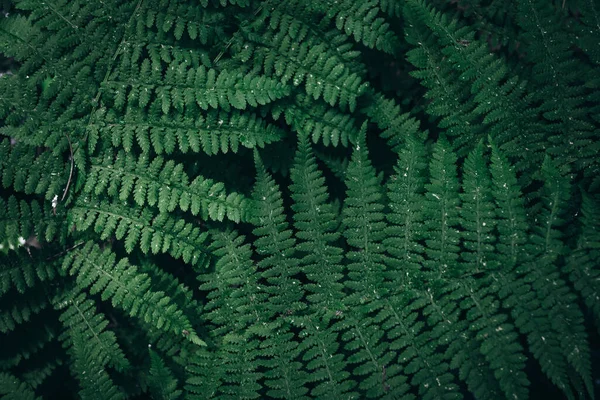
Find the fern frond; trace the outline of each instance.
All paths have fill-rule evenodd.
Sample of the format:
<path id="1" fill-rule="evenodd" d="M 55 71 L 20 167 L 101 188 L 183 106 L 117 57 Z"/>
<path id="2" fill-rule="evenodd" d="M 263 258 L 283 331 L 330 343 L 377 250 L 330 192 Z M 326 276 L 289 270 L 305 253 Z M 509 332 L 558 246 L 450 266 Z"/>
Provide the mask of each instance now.
<path id="1" fill-rule="evenodd" d="M 237 72 L 219 71 L 201 66 L 194 68 L 190 67 L 184 62 L 177 65 L 173 62 L 163 71 L 162 66 L 152 65 L 149 58 L 141 62 L 139 69 L 135 66 L 127 69 L 127 75 L 115 77 L 103 85 L 103 93 L 106 101 L 110 101 L 115 109 L 122 110 L 125 106 L 145 108 L 150 104 L 159 105 L 163 114 L 168 114 L 171 109 L 182 113 L 186 109 L 197 110 L 221 109 L 227 112 L 232 108 L 240 110 L 266 104 L 289 95 L 291 91 L 289 87 L 269 77 Z M 165 76 L 160 80 L 161 84 L 157 84 L 157 77 Z"/>
<path id="2" fill-rule="evenodd" d="M 98 362 L 98 355 L 93 348 L 90 348 L 88 338 L 80 332 L 74 331 L 71 336 L 72 344 L 72 350 L 74 361 L 72 371 L 79 381 L 81 388 L 79 394 L 83 400 L 120 400 L 125 398 L 123 394 L 114 383 L 104 367 L 103 363 Z"/>
<path id="3" fill-rule="evenodd" d="M 310 395 L 320 398 L 345 398 L 357 395 L 356 388 L 356 382 L 351 378 L 351 374 L 344 368 L 348 365 L 347 358 L 340 347 L 339 334 L 328 326 L 332 321 L 329 317 L 308 315 L 298 318 L 297 324 L 302 330 L 300 336 L 302 340 L 300 344 L 300 349 L 305 366 L 309 373 L 306 380 L 308 384 L 314 385 Z M 344 313 L 339 311 L 340 315 Z"/>
<path id="4" fill-rule="evenodd" d="M 461 318 L 461 311 L 460 303 L 456 301 L 457 287 L 454 282 L 446 282 L 439 280 L 434 280 L 429 282 L 428 288 L 417 291 L 418 296 L 425 305 L 422 312 L 430 328 L 432 343 L 439 343 L 445 350 L 443 359 L 451 360 L 450 367 L 458 370 L 459 378 L 466 382 L 470 391 L 475 394 L 477 398 L 493 400 L 504 396 L 499 383 L 490 364 L 482 353 L 474 331 L 469 329 L 467 321 Z M 435 381 L 436 386 L 441 386 L 441 382 Z"/>
<path id="5" fill-rule="evenodd" d="M 185 386 L 186 398 L 194 400 L 208 399 L 215 398 L 219 389 L 222 384 L 222 372 L 217 367 L 217 356 L 215 351 L 209 351 L 205 348 L 202 348 L 191 357 L 190 363 L 186 367 L 186 373 L 188 377 Z"/>
<path id="6" fill-rule="evenodd" d="M 165 160 L 159 156 L 153 158 L 143 155 L 137 159 L 133 154 L 119 152 L 116 156 L 106 151 L 102 156 L 92 159 L 83 192 L 97 195 L 106 193 L 111 197 L 126 201 L 132 197 L 136 204 L 141 207 L 146 205 L 155 206 L 163 213 L 173 211 L 176 207 L 184 211 L 189 211 L 194 215 L 199 215 L 205 220 L 209 219 L 221 221 L 226 218 L 238 222 L 246 220 L 249 212 L 249 200 L 235 192 L 227 193 L 224 184 L 199 176 L 191 181 L 184 169 L 184 165 Z"/>
<path id="7" fill-rule="evenodd" d="M 295 257 L 295 240 L 285 217 L 281 192 L 273 179 L 265 169 L 257 152 L 255 152 L 255 163 L 257 171 L 257 179 L 252 193 L 256 205 L 252 220 L 255 227 L 252 231 L 256 238 L 254 243 L 261 258 L 257 265 L 261 275 L 267 283 L 265 290 L 269 295 L 266 305 L 266 314 L 270 322 L 269 326 L 262 329 L 269 330 L 260 336 L 265 336 L 261 344 L 261 354 L 266 358 L 263 362 L 267 369 L 265 385 L 269 388 L 268 395 L 275 398 L 302 397 L 308 390 L 305 386 L 306 378 L 297 359 L 300 351 L 297 343 L 291 339 L 296 335 L 290 329 L 289 322 L 307 306 L 302 302 L 303 290 L 296 276 L 299 271 L 298 261 Z"/>
<path id="8" fill-rule="evenodd" d="M 450 149 L 448 142 L 443 139 L 439 139 L 434 146 L 432 158 L 430 165 L 430 183 L 426 185 L 427 192 L 424 207 L 424 233 L 427 259 L 424 264 L 430 274 L 439 277 L 456 276 L 458 272 L 458 255 L 460 238 L 459 227 L 460 220 L 459 215 L 460 199 L 458 193 L 459 186 L 456 168 L 456 156 Z"/>
<path id="9" fill-rule="evenodd" d="M 149 371 L 149 376 L 148 385 L 153 399 L 160 400 L 175 400 L 181 397 L 182 391 L 177 389 L 177 381 L 173 376 L 171 372 L 164 362 L 156 352 L 149 350 L 151 363 Z"/>
<path id="10" fill-rule="evenodd" d="M 408 113 L 403 111 L 399 104 L 394 99 L 386 98 L 383 94 L 373 91 L 369 93 L 368 105 L 360 111 L 368 116 L 382 131 L 379 135 L 387 140 L 390 148 L 396 152 L 399 152 L 406 137 L 417 135 L 419 131 L 419 121 L 413 117 Z"/>
<path id="11" fill-rule="evenodd" d="M 594 397 L 594 337 L 587 332 L 592 322 L 600 327 L 598 224 L 600 89 L 600 10 L 593 0 L 451 0 L 133 0 L 0 0 L 0 261 L 0 398 L 73 397 L 85 399 L 165 398 L 216 399 L 344 399 L 463 400 L 524 399 L 548 392 L 572 400 Z"/>
<path id="12" fill-rule="evenodd" d="M 155 264 L 141 259 L 139 266 L 139 271 L 148 275 L 152 281 L 151 288 L 164 292 L 178 307 L 190 321 L 194 325 L 199 319 L 203 312 L 203 307 L 195 297 L 192 289 L 179 279 L 168 271 Z"/>
<path id="13" fill-rule="evenodd" d="M 358 250 L 347 252 L 346 257 L 351 262 L 348 266 L 350 279 L 347 283 L 348 287 L 356 292 L 374 294 L 377 298 L 379 290 L 382 290 L 385 267 L 383 263 L 385 258 L 384 249 L 381 243 L 385 237 L 384 232 L 385 227 L 383 197 L 382 190 L 378 187 L 380 183 L 375 170 L 368 158 L 368 150 L 366 146 L 366 125 L 363 125 L 362 131 L 354 148 L 353 154 L 346 175 L 347 197 L 344 203 L 343 213 L 344 221 L 344 236 L 348 244 Z"/>
<path id="14" fill-rule="evenodd" d="M 425 148 L 422 138 L 417 136 L 408 136 L 401 148 L 397 164 L 387 184 L 390 212 L 385 215 L 389 226 L 385 229 L 386 237 L 383 242 L 390 257 L 385 260 L 388 267 L 386 283 L 389 289 L 390 295 L 385 301 L 385 308 L 379 313 L 378 318 L 392 343 L 389 348 L 399 352 L 399 361 L 406 373 L 411 373 L 410 385 L 418 389 L 420 399 L 458 399 L 462 397 L 457 392 L 456 379 L 450 371 L 448 358 L 442 353 L 436 354 L 434 350 L 438 339 L 425 325 L 421 320 L 421 311 L 428 302 L 414 289 L 420 287 L 425 248 L 421 243 L 421 238 L 423 223 L 423 206 L 425 178 Z"/>
<path id="15" fill-rule="evenodd" d="M 558 387 L 572 400 L 573 395 L 568 382 L 566 358 L 560 350 L 560 337 L 552 327 L 552 322 L 547 312 L 543 310 L 541 302 L 531 288 L 530 284 L 515 273 L 515 268 L 527 260 L 525 249 L 529 227 L 527 220 L 524 202 L 517 181 L 515 172 L 497 146 L 491 141 L 491 158 L 492 194 L 497 207 L 496 215 L 498 238 L 495 257 L 502 268 L 492 274 L 498 285 L 497 293 L 506 309 L 510 309 L 515 325 L 520 332 L 527 336 L 529 350 L 539 362 L 542 370 L 551 380 Z"/>
<path id="16" fill-rule="evenodd" d="M 484 392 L 484 397 L 491 398 L 497 386 L 508 396 L 526 397 L 528 382 L 523 371 L 525 358 L 519 345 L 513 342 L 516 337 L 513 326 L 507 322 L 507 317 L 499 309 L 499 304 L 490 288 L 489 279 L 483 278 L 477 279 L 462 277 L 461 264 L 458 259 L 460 232 L 458 181 L 456 167 L 456 157 L 449 149 L 448 143 L 442 138 L 434 145 L 433 158 L 430 164 L 430 184 L 426 185 L 426 201 L 424 206 L 426 245 L 425 253 L 429 259 L 424 262 L 432 279 L 441 279 L 449 283 L 442 283 L 442 289 L 433 293 L 444 293 L 444 298 L 436 298 L 442 304 L 448 301 L 460 302 L 460 307 L 466 311 L 466 318 L 474 334 L 466 339 L 465 347 L 461 349 L 451 345 L 448 351 L 456 363 L 463 368 L 471 369 L 464 357 L 477 358 L 472 352 L 481 352 L 485 363 L 489 365 L 487 372 L 494 371 L 491 380 L 497 379 L 497 383 L 490 382 Z M 485 376 L 469 381 L 473 391 L 478 391 Z M 471 374 L 473 370 L 462 372 L 463 376 Z M 497 352 L 500 348 L 504 349 L 502 353 Z M 504 343 L 498 346 L 494 343 Z"/>
<path id="17" fill-rule="evenodd" d="M 192 115 L 192 113 L 172 113 L 168 116 L 162 115 L 160 109 L 152 105 L 147 113 L 142 110 L 130 107 L 123 118 L 113 112 L 97 114 L 104 122 L 90 125 L 90 133 L 92 137 L 105 138 L 111 142 L 114 147 L 121 147 L 130 153 L 136 143 L 144 153 L 148 153 L 151 148 L 158 154 L 171 154 L 178 150 L 184 153 L 193 152 L 203 152 L 209 155 L 214 155 L 231 151 L 235 153 L 239 151 L 240 146 L 248 148 L 263 147 L 268 144 L 281 140 L 285 135 L 282 130 L 251 113 L 241 113 L 237 111 L 224 112 L 212 110 L 201 115 Z"/>
<path id="18" fill-rule="evenodd" d="M 407 53 L 407 60 L 418 69 L 410 73 L 419 80 L 428 90 L 424 96 L 428 101 L 426 106 L 428 114 L 440 118 L 437 123 L 438 127 L 443 129 L 448 137 L 452 139 L 452 147 L 459 157 L 465 155 L 472 146 L 473 142 L 482 137 L 483 129 L 479 119 L 473 112 L 476 105 L 472 99 L 470 86 L 458 79 L 459 73 L 453 69 L 451 64 L 445 62 L 445 56 L 437 45 L 435 37 L 413 14 L 411 8 L 407 7 L 404 15 L 409 23 L 405 28 L 407 40 L 414 48 Z"/>
<path id="19" fill-rule="evenodd" d="M 29 385 L 19 380 L 14 376 L 10 374 L 5 372 L 0 372 L 0 393 L 3 399 L 8 400 L 35 400 L 40 398 L 35 395 L 35 393 Z"/>
<path id="20" fill-rule="evenodd" d="M 334 108 L 328 107 L 324 102 L 316 101 L 305 95 L 302 94 L 295 97 L 295 102 L 292 106 L 288 105 L 283 105 L 280 107 L 274 107 L 273 112 L 277 114 L 283 112 L 286 121 L 295 131 L 304 133 L 310 136 L 314 143 L 322 142 L 326 146 L 332 146 L 337 147 L 340 143 L 347 147 L 358 135 L 359 130 L 356 126 L 355 120 L 351 114 L 344 113 Z"/>
<path id="21" fill-rule="evenodd" d="M 206 306 L 206 317 L 215 325 L 218 332 L 240 328 L 264 321 L 264 316 L 262 306 L 267 298 L 256 276 L 256 268 L 251 258 L 253 254 L 250 244 L 244 243 L 245 238 L 234 231 L 229 230 L 225 231 L 213 230 L 211 236 L 213 240 L 210 249 L 217 259 L 214 273 L 199 276 L 198 279 L 202 282 L 200 289 L 211 292 L 207 295 L 208 302 Z"/>
<path id="22" fill-rule="evenodd" d="M 3 54 L 12 56 L 21 61 L 26 61 L 32 57 L 38 56 L 45 53 L 41 49 L 31 45 L 41 36 L 38 28 L 26 17 L 22 15 L 17 15 L 13 18 L 3 18 L 0 21 L 0 48 Z M 41 62 L 38 58 L 37 63 Z"/>
<path id="23" fill-rule="evenodd" d="M 326 20 L 335 22 L 336 28 L 348 36 L 370 48 L 374 48 L 390 54 L 395 54 L 399 47 L 399 40 L 391 29 L 390 24 L 385 17 L 380 14 L 379 0 L 371 0 L 360 2 L 344 1 L 326 1 L 314 3 L 313 7 L 317 10 L 325 14 Z"/>
<path id="24" fill-rule="evenodd" d="M 491 161 L 490 170 L 493 184 L 492 192 L 497 208 L 497 220 L 498 242 L 496 246 L 498 252 L 504 255 L 502 259 L 503 271 L 509 273 L 514 270 L 527 239 L 528 224 L 525 209 L 524 201 L 521 195 L 521 190 L 517 182 L 516 173 L 493 141 L 489 138 L 491 149 Z"/>
<path id="25" fill-rule="evenodd" d="M 326 153 L 316 150 L 314 150 L 316 157 L 325 164 L 325 165 L 330 171 L 339 181 L 344 182 L 349 161 L 349 157 L 336 157 Z"/>
<path id="26" fill-rule="evenodd" d="M 487 360 L 480 350 L 480 343 L 477 341 L 474 333 L 468 330 L 467 325 L 464 321 L 450 320 L 440 320 L 443 327 L 437 328 L 433 331 L 438 335 L 437 338 L 445 343 L 449 341 L 449 345 L 444 356 L 451 358 L 451 368 L 458 369 L 460 378 L 465 381 L 470 391 L 479 399 L 487 399 L 489 400 L 506 397 L 503 393 L 499 382 Z M 436 302 L 432 302 L 432 306 L 439 309 L 431 314 L 437 314 L 436 319 L 444 316 L 444 310 L 440 309 Z"/>
<path id="27" fill-rule="evenodd" d="M 4 350 L 0 362 L 0 368 L 7 370 L 19 366 L 26 360 L 32 360 L 48 347 L 58 336 L 58 330 L 56 321 L 46 321 L 42 320 L 30 327 L 35 329 L 19 329 L 22 327 L 17 327 L 16 331 L 4 336 L 3 341 Z"/>
<path id="28" fill-rule="evenodd" d="M 550 316 L 553 328 L 559 333 L 561 347 L 567 359 L 584 383 L 589 394 L 593 393 L 591 377 L 591 363 L 589 346 L 585 330 L 583 314 L 575 304 L 576 298 L 561 276 L 556 264 L 559 257 L 564 252 L 564 245 L 561 239 L 560 227 L 564 224 L 564 212 L 570 197 L 570 188 L 567 178 L 563 177 L 551 160 L 546 158 L 542 166 L 542 176 L 544 180 L 544 186 L 542 190 L 542 208 L 536 216 L 537 221 L 532 230 L 528 249 L 533 256 L 532 261 L 524 264 L 517 272 L 526 276 L 541 303 L 543 308 Z"/>
<path id="29" fill-rule="evenodd" d="M 85 351 L 101 369 L 108 365 L 113 367 L 120 371 L 130 368 L 130 364 L 117 342 L 115 334 L 111 331 L 106 329 L 108 325 L 108 321 L 103 314 L 97 312 L 95 302 L 84 293 L 72 289 L 60 294 L 52 300 L 54 308 L 62 312 L 59 319 L 64 328 L 63 332 L 60 337 L 64 347 L 72 351 Z M 79 341 L 80 349 L 73 349 L 75 339 Z"/>
<path id="30" fill-rule="evenodd" d="M 17 247 L 25 245 L 27 240 L 34 235 L 41 242 L 52 242 L 55 240 L 60 243 L 64 243 L 66 236 L 66 232 L 61 210 L 55 213 L 52 209 L 50 202 L 40 205 L 37 201 L 33 200 L 29 202 L 25 200 L 18 200 L 15 196 L 11 196 L 6 200 L 0 196 L 0 250 L 7 248 L 11 250 Z"/>
<path id="31" fill-rule="evenodd" d="M 532 106 L 531 99 L 525 96 L 525 83 L 516 76 L 511 76 L 505 62 L 494 54 L 489 52 L 487 44 L 475 38 L 475 32 L 468 26 L 462 26 L 457 20 L 431 8 L 423 0 L 411 0 L 406 5 L 419 23 L 427 25 L 437 39 L 444 55 L 459 74 L 458 79 L 469 82 L 476 106 L 473 111 L 475 115 L 483 117 L 483 123 L 490 126 L 490 135 L 498 144 L 500 148 L 510 152 L 511 156 L 520 160 L 519 170 L 535 166 L 540 164 L 544 155 L 543 140 L 539 127 L 536 107 Z"/>
<path id="32" fill-rule="evenodd" d="M 391 268 L 388 279 L 395 287 L 408 286 L 418 277 L 422 267 L 424 248 L 420 242 L 424 222 L 423 209 L 423 203 L 425 179 L 425 171 L 427 164 L 425 160 L 425 148 L 422 138 L 415 136 L 408 136 L 399 154 L 398 162 L 394 168 L 394 174 L 389 179 L 387 186 L 387 192 L 390 212 L 385 215 L 388 225 L 385 232 L 386 236 L 383 242 L 389 255 L 388 264 Z"/>
<path id="33" fill-rule="evenodd" d="M 306 367 L 310 372 L 310 383 L 316 385 L 310 393 L 314 396 L 332 398 L 340 398 L 356 395 L 352 391 L 355 385 L 345 368 L 346 364 L 344 355 L 339 350 L 338 335 L 330 329 L 331 321 L 342 315 L 345 309 L 343 302 L 344 295 L 342 279 L 344 269 L 342 263 L 343 254 L 342 249 L 335 245 L 340 236 L 337 231 L 337 221 L 332 205 L 327 203 L 327 189 L 325 185 L 325 179 L 319 170 L 309 142 L 308 135 L 301 133 L 293 167 L 290 174 L 292 182 L 290 186 L 293 202 L 292 208 L 298 243 L 296 247 L 301 256 L 300 265 L 310 282 L 304 285 L 308 293 L 305 298 L 311 303 L 308 308 L 309 314 L 295 322 L 302 328 L 300 347 L 303 353 L 302 359 L 307 362 Z"/>
<path id="34" fill-rule="evenodd" d="M 257 237 L 254 243 L 261 258 L 258 267 L 262 275 L 269 283 L 268 291 L 271 295 L 269 302 L 273 315 L 288 315 L 304 308 L 304 305 L 299 302 L 302 297 L 302 291 L 298 280 L 293 277 L 299 272 L 298 261 L 294 256 L 296 251 L 294 246 L 296 241 L 292 236 L 292 232 L 285 218 L 281 193 L 272 177 L 265 169 L 257 153 L 255 159 L 257 171 L 257 179 L 252 195 L 255 202 L 255 208 L 252 221 L 254 226 L 253 234 Z"/>
<path id="35" fill-rule="evenodd" d="M 30 255 L 25 252 L 21 247 L 7 254 L 0 252 L 0 296 L 6 294 L 11 288 L 15 288 L 21 294 L 32 288 L 39 282 L 48 282 L 52 281 L 58 277 L 59 271 L 55 263 L 50 262 L 34 252 Z"/>
<path id="36" fill-rule="evenodd" d="M 373 313 L 378 312 L 384 307 L 383 297 L 388 293 L 384 283 L 385 278 L 386 260 L 383 243 L 386 225 L 384 217 L 383 193 L 380 180 L 368 157 L 368 149 L 366 145 L 366 124 L 364 124 L 354 148 L 346 176 L 347 197 L 342 211 L 343 219 L 343 234 L 351 250 L 346 252 L 348 279 L 345 284 L 350 292 L 345 299 L 346 310 L 341 320 L 335 324 L 334 330 L 340 331 L 342 340 L 346 342 L 345 349 L 353 353 L 348 359 L 348 364 L 353 365 L 353 373 L 362 378 L 359 388 L 365 390 L 368 397 L 377 397 L 405 394 L 409 387 L 398 365 L 394 364 L 395 353 L 390 351 L 388 343 L 382 339 L 384 332 L 379 330 Z M 382 384 L 382 377 L 385 372 L 386 382 Z"/>
<path id="37" fill-rule="evenodd" d="M 303 83 L 306 94 L 316 100 L 321 98 L 331 106 L 339 106 L 342 111 L 348 109 L 352 112 L 356 107 L 358 99 L 365 91 L 369 84 L 362 81 L 361 76 L 355 72 L 345 63 L 336 50 L 330 48 L 330 44 L 312 32 L 309 26 L 303 25 L 295 18 L 282 18 L 272 29 L 264 31 L 259 35 L 253 32 L 246 33 L 244 43 L 248 43 L 254 47 L 253 62 L 264 70 L 267 75 L 274 75 L 280 78 L 282 83 L 286 84 L 290 81 L 297 87 Z M 262 28 L 263 19 L 260 15 L 254 25 Z M 279 7 L 288 7 L 283 4 Z"/>
<path id="38" fill-rule="evenodd" d="M 251 248 L 237 232 L 229 230 L 225 231 L 214 230 L 210 232 L 214 240 L 210 248 L 217 259 L 214 273 L 198 277 L 203 283 L 200 289 L 209 290 L 206 316 L 215 326 L 211 333 L 216 346 L 210 354 L 198 353 L 192 359 L 194 366 L 190 370 L 194 376 L 187 380 L 186 391 L 199 394 L 190 398 L 218 397 L 219 395 L 246 399 L 259 398 L 259 390 L 261 386 L 258 382 L 263 375 L 259 368 L 260 362 L 259 339 L 253 332 L 253 327 L 260 329 L 266 322 L 265 308 L 267 297 L 256 275 L 256 269 L 251 258 L 253 253 Z M 196 365 L 203 365 L 208 361 L 212 367 L 196 369 Z"/>
<path id="39" fill-rule="evenodd" d="M 598 199 L 582 191 L 582 203 L 581 207 L 582 221 L 581 231 L 576 248 L 567 259 L 566 270 L 569 274 L 569 277 L 576 290 L 579 291 L 586 305 L 593 315 L 596 325 L 600 330 L 600 303 L 598 298 L 600 295 L 600 288 L 596 283 L 600 277 L 599 263 L 600 259 L 600 237 L 597 228 L 600 224 L 600 205 Z"/>
<path id="40" fill-rule="evenodd" d="M 145 36 L 144 28 L 156 30 L 163 35 L 174 37 L 177 41 L 184 40 L 196 40 L 203 45 L 211 44 L 225 36 L 225 15 L 220 11 L 209 6 L 209 0 L 202 0 L 198 2 L 202 5 L 202 9 L 194 4 L 187 4 L 176 1 L 156 0 L 150 2 L 137 17 L 136 32 L 141 37 Z M 245 1 L 235 1 L 230 2 L 234 4 Z"/>
<path id="41" fill-rule="evenodd" d="M 343 285 L 340 281 L 343 276 L 342 257 L 342 250 L 333 244 L 341 237 L 338 232 L 332 206 L 327 203 L 327 189 L 325 185 L 325 179 L 318 169 L 315 157 L 312 152 L 307 135 L 300 133 L 298 148 L 295 158 L 295 162 L 290 175 L 292 182 L 290 188 L 294 202 L 292 209 L 294 213 L 294 225 L 298 242 L 296 248 L 303 255 L 300 261 L 300 265 L 308 278 L 314 283 L 304 286 L 312 293 L 307 295 L 307 299 L 327 314 L 331 315 L 342 306 L 343 292 Z"/>
<path id="42" fill-rule="evenodd" d="M 67 172 L 66 165 L 62 159 L 49 151 L 44 151 L 41 155 L 36 155 L 36 149 L 32 147 L 24 145 L 18 142 L 12 146 L 10 140 L 6 139 L 0 142 L 0 175 L 2 179 L 2 184 L 5 189 L 11 188 L 16 192 L 21 192 L 27 194 L 40 194 L 47 200 L 51 200 L 56 195 L 61 195 L 67 180 Z"/>
<path id="43" fill-rule="evenodd" d="M 76 275 L 77 284 L 81 288 L 88 288 L 90 294 L 100 294 L 103 300 L 110 299 L 114 307 L 121 308 L 132 317 L 138 317 L 148 323 L 152 323 L 158 329 L 178 335 L 182 335 L 188 340 L 199 345 L 206 345 L 195 333 L 188 319 L 176 305 L 172 303 L 171 299 L 162 292 L 151 290 L 151 279 L 146 274 L 138 273 L 136 266 L 131 266 L 126 258 L 117 261 L 114 253 L 107 249 L 103 251 L 93 242 L 89 242 L 84 246 L 69 253 L 64 259 L 62 268 L 71 275 Z"/>
<path id="44" fill-rule="evenodd" d="M 562 12 L 549 3 L 535 0 L 518 1 L 517 21 L 523 30 L 521 39 L 525 44 L 526 57 L 533 63 L 532 72 L 532 80 L 538 84 L 534 99 L 542 104 L 540 110 L 547 122 L 543 127 L 546 133 L 547 154 L 552 156 L 559 169 L 564 173 L 589 169 L 588 174 L 592 175 L 600 169 L 597 159 L 599 150 L 597 127 L 590 118 L 585 103 L 589 97 L 585 85 L 599 72 L 594 68 L 586 69 L 578 62 L 572 49 L 575 39 L 562 28 L 567 23 Z M 592 7 L 586 14 L 594 12 Z"/>
<path id="45" fill-rule="evenodd" d="M 49 304 L 46 295 L 43 291 L 37 290 L 28 292 L 26 296 L 16 296 L 0 297 L 2 307 L 0 313 L 0 333 L 6 334 L 8 332 L 12 331 L 19 325 L 29 321 L 32 316 L 40 313 L 47 308 Z"/>
<path id="46" fill-rule="evenodd" d="M 382 328 L 388 332 L 388 337 L 391 342 L 390 349 L 398 352 L 398 360 L 402 367 L 403 373 L 413 375 L 409 382 L 413 388 L 418 388 L 419 398 L 432 400 L 437 399 L 453 400 L 463 398 L 458 391 L 459 387 L 456 383 L 456 378 L 451 370 L 448 357 L 443 353 L 435 352 L 438 346 L 435 332 L 430 331 L 424 322 L 419 320 L 421 316 L 420 310 L 426 306 L 427 301 L 415 291 L 406 286 L 401 286 L 396 289 L 395 294 L 389 297 L 385 302 L 385 307 L 378 316 L 378 320 L 382 320 Z"/>
<path id="47" fill-rule="evenodd" d="M 481 140 L 466 159 L 463 170 L 463 191 L 460 195 L 462 201 L 461 208 L 462 225 L 463 229 L 462 236 L 462 245 L 466 248 L 460 253 L 463 261 L 465 272 L 475 274 L 484 271 L 492 271 L 498 269 L 501 264 L 494 259 L 495 248 L 493 244 L 496 240 L 494 232 L 496 223 L 496 214 L 491 189 L 491 177 L 484 156 L 483 142 Z"/>
<path id="48" fill-rule="evenodd" d="M 346 64 L 348 68 L 359 76 L 364 77 L 366 73 L 366 67 L 359 62 L 360 54 L 345 33 L 335 29 L 330 29 L 329 21 L 321 17 L 312 4 L 303 0 L 291 0 L 283 4 L 273 0 L 258 10 L 258 16 L 250 24 L 254 31 L 261 32 L 262 27 L 268 27 L 272 31 L 287 35 L 291 40 L 302 42 L 308 36 L 324 46 L 329 56 L 333 58 L 340 64 Z M 240 53 L 240 59 L 245 62 L 254 49 L 252 43 L 245 43 Z M 287 66 L 288 73 L 292 73 L 291 66 Z"/>
<path id="49" fill-rule="evenodd" d="M 596 65 L 600 65 L 600 51 L 595 44 L 598 40 L 600 33 L 600 9 L 596 3 L 592 0 L 588 0 L 584 1 L 585 6 L 581 6 L 583 12 L 581 18 L 582 25 L 580 27 L 580 33 L 576 39 L 579 47 L 589 56 Z"/>
<path id="50" fill-rule="evenodd" d="M 528 398 L 529 381 L 524 371 L 526 358 L 522 346 L 515 340 L 518 336 L 507 315 L 501 311 L 500 304 L 494 292 L 494 288 L 490 279 L 478 279 L 466 278 L 457 284 L 458 290 L 454 293 L 457 297 L 454 301 L 460 301 L 460 307 L 467 312 L 466 317 L 471 329 L 476 332 L 476 337 L 480 345 L 479 349 L 493 370 L 500 387 L 507 397 L 520 398 Z"/>
<path id="51" fill-rule="evenodd" d="M 47 378 L 51 376 L 54 372 L 64 364 L 64 360 L 60 358 L 54 357 L 49 359 L 50 361 L 36 368 L 32 368 L 23 374 L 23 380 L 34 389 L 38 388 L 41 384 L 45 382 Z"/>
<path id="52" fill-rule="evenodd" d="M 182 258 L 184 262 L 194 265 L 207 263 L 207 253 L 205 241 L 208 234 L 182 219 L 177 219 L 168 214 L 163 213 L 156 215 L 147 208 L 134 210 L 119 204 L 98 200 L 94 198 L 84 197 L 79 199 L 70 211 L 70 218 L 75 224 L 77 230 L 84 231 L 91 228 L 100 235 L 102 241 L 114 234 L 117 240 L 124 240 L 125 249 L 130 254 L 137 245 L 146 254 L 168 253 L 175 258 Z"/>

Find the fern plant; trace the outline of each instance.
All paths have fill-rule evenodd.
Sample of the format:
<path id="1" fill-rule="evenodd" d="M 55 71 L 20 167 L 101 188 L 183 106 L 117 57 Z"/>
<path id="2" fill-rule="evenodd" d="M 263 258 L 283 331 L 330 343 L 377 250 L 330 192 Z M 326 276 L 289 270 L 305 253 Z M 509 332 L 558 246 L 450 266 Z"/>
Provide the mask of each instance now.
<path id="1" fill-rule="evenodd" d="M 600 265 L 599 92 L 600 7 L 594 1 L 480 0 L 333 1 L 181 0 L 14 0 L 0 2 L 0 293 L 0 393 L 2 399 L 80 398 L 85 399 L 479 399 L 596 398 L 600 320 Z"/>

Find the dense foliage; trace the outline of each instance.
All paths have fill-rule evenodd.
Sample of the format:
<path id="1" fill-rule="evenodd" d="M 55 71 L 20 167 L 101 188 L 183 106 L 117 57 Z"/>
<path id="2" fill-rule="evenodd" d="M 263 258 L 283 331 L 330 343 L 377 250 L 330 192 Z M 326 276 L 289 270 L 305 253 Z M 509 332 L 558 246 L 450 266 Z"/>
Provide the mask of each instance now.
<path id="1" fill-rule="evenodd" d="M 127 0 L 0 0 L 0 51 L 5 71 L 0 78 L 0 394 L 5 399 L 70 398 L 95 399 L 261 399 L 461 399 L 594 398 L 600 305 L 600 4 L 595 0 Z"/>

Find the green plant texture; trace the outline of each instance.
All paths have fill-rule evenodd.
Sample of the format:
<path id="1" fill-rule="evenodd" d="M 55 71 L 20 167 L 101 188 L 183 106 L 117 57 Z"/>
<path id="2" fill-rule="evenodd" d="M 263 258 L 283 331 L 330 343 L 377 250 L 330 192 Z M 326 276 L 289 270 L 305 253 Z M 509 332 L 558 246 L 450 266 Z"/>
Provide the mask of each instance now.
<path id="1" fill-rule="evenodd" d="M 0 324 L 0 399 L 395 399 L 454 400 L 595 399 L 600 372 L 600 2 L 590 0 L 0 0 Z"/>

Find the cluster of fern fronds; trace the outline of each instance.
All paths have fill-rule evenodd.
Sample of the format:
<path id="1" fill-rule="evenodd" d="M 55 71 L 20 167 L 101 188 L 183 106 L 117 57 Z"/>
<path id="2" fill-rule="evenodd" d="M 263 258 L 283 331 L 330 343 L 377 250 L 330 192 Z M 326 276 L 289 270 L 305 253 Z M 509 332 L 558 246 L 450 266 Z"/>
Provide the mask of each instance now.
<path id="1" fill-rule="evenodd" d="M 0 78 L 0 397 L 8 399 L 67 398 L 96 399 L 461 399 L 594 398 L 600 311 L 600 5 L 594 0 L 131 0 L 0 0 L 0 52 L 9 68 Z"/>

